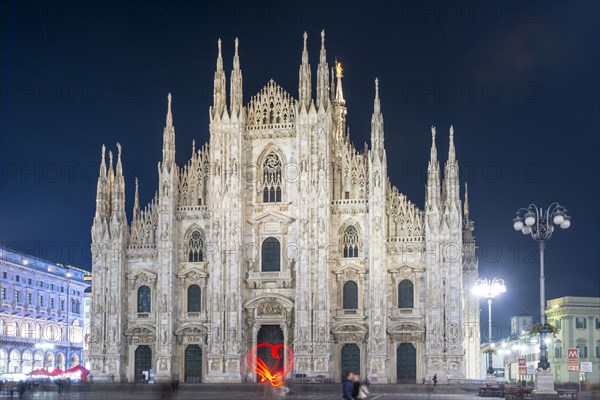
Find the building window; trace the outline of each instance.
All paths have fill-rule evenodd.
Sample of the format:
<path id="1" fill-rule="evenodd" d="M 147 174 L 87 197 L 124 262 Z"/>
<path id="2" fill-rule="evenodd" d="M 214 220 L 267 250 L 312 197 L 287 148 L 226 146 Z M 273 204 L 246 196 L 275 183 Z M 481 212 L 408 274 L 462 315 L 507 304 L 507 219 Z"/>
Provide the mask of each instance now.
<path id="1" fill-rule="evenodd" d="M 138 313 L 149 313 L 151 309 L 151 291 L 149 287 L 144 285 L 138 289 Z"/>
<path id="2" fill-rule="evenodd" d="M 60 290 L 62 294 L 63 292 L 64 294 L 64 287 L 59 288 L 62 290 Z"/>
<path id="3" fill-rule="evenodd" d="M 596 358 L 600 358 L 600 344 L 598 345 L 596 345 Z"/>
<path id="4" fill-rule="evenodd" d="M 32 280 L 33 279 L 29 278 L 28 277 L 27 282 L 30 286 L 32 284 Z"/>
<path id="5" fill-rule="evenodd" d="M 53 290 L 54 290 L 54 284 L 50 284 L 50 289 Z"/>
<path id="6" fill-rule="evenodd" d="M 7 279 L 7 272 L 3 272 L 2 275 L 3 279 Z"/>
<path id="7" fill-rule="evenodd" d="M 54 298 L 51 297 L 49 300 L 50 308 L 53 309 L 54 309 Z"/>
<path id="8" fill-rule="evenodd" d="M 43 295 L 39 295 L 38 300 L 38 304 L 41 308 L 42 307 L 44 306 L 44 299 Z"/>
<path id="9" fill-rule="evenodd" d="M 562 357 L 562 348 L 560 340 L 555 343 L 555 359 L 561 359 Z"/>
<path id="10" fill-rule="evenodd" d="M 203 262 L 204 260 L 203 258 L 204 240 L 203 236 L 201 232 L 196 230 L 191 233 L 189 241 L 188 258 L 188 262 Z"/>
<path id="11" fill-rule="evenodd" d="M 269 154 L 266 158 L 263 164 L 263 203 L 278 202 L 282 202 L 282 163 L 278 156 L 274 154 Z"/>
<path id="12" fill-rule="evenodd" d="M 15 280 L 16 278 L 16 282 L 20 282 L 20 276 L 18 275 L 16 275 Z"/>
<path id="13" fill-rule="evenodd" d="M 355 281 L 347 281 L 343 287 L 343 309 L 347 309 L 354 310 L 358 309 L 358 287 Z"/>
<path id="14" fill-rule="evenodd" d="M 60 301 L 60 309 L 61 311 L 65 311 L 65 302 L 62 298 Z"/>
<path id="15" fill-rule="evenodd" d="M 556 319 L 551 322 L 557 329 L 561 329 L 561 321 L 560 319 Z"/>
<path id="16" fill-rule="evenodd" d="M 200 312 L 201 308 L 201 290 L 198 285 L 194 284 L 189 287 L 187 293 L 187 312 Z"/>
<path id="17" fill-rule="evenodd" d="M 19 290 L 15 290 L 14 292 L 15 298 L 15 302 L 20 303 L 20 292 Z"/>
<path id="18" fill-rule="evenodd" d="M 585 317 L 576 317 L 575 322 L 576 328 L 579 329 L 586 329 L 587 327 L 587 318 Z"/>
<path id="19" fill-rule="evenodd" d="M 587 351 L 587 347 L 584 342 L 579 342 L 576 347 L 579 349 L 579 355 L 580 359 L 584 359 L 588 357 Z"/>
<path id="20" fill-rule="evenodd" d="M 27 293 L 27 304 L 30 305 L 32 304 L 32 295 L 31 293 Z"/>
<path id="21" fill-rule="evenodd" d="M 263 241 L 262 245 L 261 258 L 261 272 L 276 272 L 280 271 L 280 263 L 281 259 L 280 252 L 280 241 L 273 237 L 269 237 Z"/>
<path id="22" fill-rule="evenodd" d="M 413 283 L 409 280 L 404 279 L 400 282 L 398 286 L 398 308 L 414 308 L 414 287 Z"/>
<path id="23" fill-rule="evenodd" d="M 343 258 L 355 258 L 359 256 L 359 238 L 358 231 L 356 227 L 351 225 L 344 230 L 343 243 Z"/>
<path id="24" fill-rule="evenodd" d="M 7 294 L 6 288 L 1 288 L 1 298 L 2 300 L 6 300 L 7 297 L 6 293 Z"/>
<path id="25" fill-rule="evenodd" d="M 600 329 L 600 318 L 596 318 L 595 321 L 595 323 L 596 329 Z"/>

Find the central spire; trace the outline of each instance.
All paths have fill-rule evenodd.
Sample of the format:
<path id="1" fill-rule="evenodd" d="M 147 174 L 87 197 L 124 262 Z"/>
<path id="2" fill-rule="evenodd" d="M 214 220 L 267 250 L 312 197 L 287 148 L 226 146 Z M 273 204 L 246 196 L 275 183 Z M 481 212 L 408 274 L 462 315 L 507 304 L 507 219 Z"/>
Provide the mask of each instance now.
<path id="1" fill-rule="evenodd" d="M 321 33 L 321 43 L 320 58 L 317 73 L 317 105 L 319 109 L 324 108 L 326 109 L 329 102 L 329 69 L 326 58 L 325 41 L 325 34 L 324 29 Z"/>
<path id="2" fill-rule="evenodd" d="M 235 48 L 233 62 L 233 68 L 230 80 L 231 80 L 230 87 L 230 113 L 232 117 L 236 116 L 240 117 L 241 115 L 243 104 L 243 94 L 242 73 L 240 67 L 240 63 L 238 51 L 239 42 L 237 37 L 235 40 Z"/>
<path id="3" fill-rule="evenodd" d="M 307 49 L 307 40 L 308 36 L 305 31 L 303 36 L 304 40 L 302 56 L 302 63 L 299 70 L 299 94 L 300 110 L 305 110 L 307 113 L 310 108 L 311 98 L 311 75 L 308 52 Z"/>
<path id="4" fill-rule="evenodd" d="M 381 112 L 380 102 L 379 95 L 379 82 L 377 78 L 375 80 L 375 87 L 374 110 L 372 115 L 371 126 L 371 142 L 372 148 L 375 153 L 381 157 L 383 156 L 384 144 L 383 116 Z"/>
<path id="5" fill-rule="evenodd" d="M 211 117 L 214 118 L 221 117 L 226 106 L 226 87 L 225 74 L 223 68 L 223 64 L 221 44 L 221 39 L 218 39 L 218 54 L 215 73 L 214 78 L 213 101 L 213 105 L 211 111 Z"/>
<path id="6" fill-rule="evenodd" d="M 336 60 L 336 76 L 337 80 L 336 87 L 336 94 L 335 99 L 338 103 L 343 104 L 345 104 L 345 101 L 343 95 L 342 81 L 343 73 L 343 69 L 341 63 Z"/>

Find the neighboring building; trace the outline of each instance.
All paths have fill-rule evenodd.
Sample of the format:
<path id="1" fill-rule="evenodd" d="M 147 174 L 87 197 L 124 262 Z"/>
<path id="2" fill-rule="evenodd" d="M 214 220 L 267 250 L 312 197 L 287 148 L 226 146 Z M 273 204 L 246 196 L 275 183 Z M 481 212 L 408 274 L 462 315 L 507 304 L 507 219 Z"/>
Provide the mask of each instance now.
<path id="1" fill-rule="evenodd" d="M 533 325 L 533 317 L 529 315 L 519 315 L 517 316 L 513 316 L 510 318 L 511 330 L 511 336 L 519 335 L 530 330 Z"/>
<path id="2" fill-rule="evenodd" d="M 547 301 L 547 308 L 546 312 L 548 323 L 559 329 L 558 334 L 553 339 L 553 343 L 548 345 L 548 350 L 550 362 L 555 372 L 555 380 L 563 382 L 582 380 L 600 384 L 600 297 L 580 297 L 568 296 Z M 568 348 L 579 348 L 580 362 L 592 362 L 592 373 L 568 373 Z"/>
<path id="3" fill-rule="evenodd" d="M 0 373 L 15 372 L 28 373 L 37 368 L 56 368 L 67 369 L 80 364 L 83 356 L 83 333 L 85 325 L 83 315 L 83 295 L 87 285 L 84 281 L 84 276 L 90 273 L 79 269 L 43 260 L 2 246 L 0 250 Z"/>
<path id="4" fill-rule="evenodd" d="M 89 346 L 90 348 L 91 332 L 91 309 L 92 311 L 91 301 L 92 297 L 91 292 L 91 285 L 84 292 L 84 325 L 86 328 L 84 334 L 83 359 L 83 365 L 88 371 L 91 367 L 90 356 Z M 91 279 L 89 281 L 91 284 Z"/>
<path id="5" fill-rule="evenodd" d="M 500 341 L 496 347 L 498 362 L 503 363 L 504 373 L 504 377 L 506 381 L 532 381 L 534 378 L 534 372 L 539 361 L 539 346 L 538 337 L 529 337 L 527 333 L 523 333 L 514 335 Z M 519 365 L 519 359 L 526 360 L 524 365 Z M 496 366 L 496 360 L 494 360 L 494 366 Z"/>
<path id="6" fill-rule="evenodd" d="M 341 64 L 329 70 L 323 32 L 314 99 L 305 38 L 299 75 L 299 101 L 272 80 L 244 106 L 242 78 L 236 40 L 228 103 L 220 40 L 210 119 L 210 142 L 198 150 L 192 145 L 191 160 L 181 167 L 175 163 L 175 134 L 169 94 L 157 193 L 150 203 L 141 210 L 136 181 L 132 222 L 128 223 L 125 210 L 125 187 L 120 144 L 115 164 L 111 152 L 107 168 L 103 146 L 92 235 L 93 274 L 92 319 L 91 358 L 94 379 L 138 380 L 143 371 L 154 369 L 157 382 L 177 376 L 185 382 L 238 382 L 255 376 L 243 366 L 243 357 L 256 343 L 286 343 L 295 353 L 294 373 L 339 380 L 344 370 L 354 371 L 374 383 L 414 382 L 437 375 L 439 379 L 479 377 L 479 300 L 466 295 L 477 279 L 478 267 L 466 193 L 463 205 L 460 195 L 459 170 L 454 143 L 454 129 L 450 127 L 448 156 L 442 181 L 433 127 L 425 205 L 421 210 L 389 181 L 383 126 L 377 79 L 371 126 L 371 147 L 358 152 L 351 143 L 346 124 L 346 103 L 343 93 Z"/>

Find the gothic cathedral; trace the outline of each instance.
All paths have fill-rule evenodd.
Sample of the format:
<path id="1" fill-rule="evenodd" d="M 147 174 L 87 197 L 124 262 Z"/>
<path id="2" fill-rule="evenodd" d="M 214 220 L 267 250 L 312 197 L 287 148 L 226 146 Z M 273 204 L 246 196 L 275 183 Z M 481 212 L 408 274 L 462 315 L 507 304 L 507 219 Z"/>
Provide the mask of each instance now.
<path id="1" fill-rule="evenodd" d="M 383 124 L 377 79 L 371 123 L 371 144 L 359 152 L 352 146 L 347 128 L 341 64 L 329 69 L 323 31 L 314 97 L 305 32 L 297 100 L 272 80 L 244 105 L 243 86 L 236 38 L 228 101 L 220 40 L 210 115 L 210 142 L 198 149 L 193 148 L 191 159 L 181 167 L 175 163 L 175 139 L 170 94 L 163 137 L 162 161 L 158 163 L 159 187 L 153 200 L 142 209 L 139 203 L 137 180 L 131 224 L 126 220 L 125 189 L 120 144 L 114 165 L 111 151 L 107 168 L 103 146 L 92 232 L 93 274 L 91 352 L 92 372 L 96 380 L 138 381 L 145 371 L 153 370 L 157 382 L 177 377 L 184 382 L 241 382 L 257 378 L 243 363 L 244 356 L 256 343 L 285 343 L 296 354 L 292 374 L 338 382 L 344 370 L 354 371 L 374 383 L 419 382 L 424 378 L 477 378 L 479 374 L 479 305 L 468 290 L 477 279 L 478 268 L 466 189 L 462 203 L 452 127 L 448 155 L 442 180 L 435 142 L 436 128 L 431 128 L 432 138 L 424 209 L 420 209 L 389 182 Z"/>

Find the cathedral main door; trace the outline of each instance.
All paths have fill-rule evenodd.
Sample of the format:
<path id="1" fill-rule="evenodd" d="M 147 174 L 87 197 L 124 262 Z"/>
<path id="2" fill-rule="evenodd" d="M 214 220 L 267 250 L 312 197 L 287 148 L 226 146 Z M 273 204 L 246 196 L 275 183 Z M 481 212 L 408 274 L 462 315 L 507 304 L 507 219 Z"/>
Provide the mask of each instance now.
<path id="1" fill-rule="evenodd" d="M 360 351 L 359 346 L 353 343 L 348 343 L 350 344 L 346 344 L 342 347 L 341 354 L 342 367 L 341 369 L 343 375 L 347 372 L 351 372 L 355 374 L 360 374 Z"/>
<path id="2" fill-rule="evenodd" d="M 414 346 L 410 343 L 401 343 L 397 349 L 397 383 L 416 383 L 416 350 Z"/>
<path id="3" fill-rule="evenodd" d="M 189 383 L 200 383 L 202 376 L 202 351 L 199 345 L 189 345 L 185 350 L 185 378 L 184 382 Z"/>
<path id="4" fill-rule="evenodd" d="M 265 343 L 276 344 L 284 344 L 284 337 L 282 329 L 279 325 L 262 325 L 258 333 L 257 338 L 257 344 Z M 276 361 L 272 356 L 270 347 L 263 347 L 258 349 L 257 356 L 261 358 L 268 366 L 274 365 Z"/>
<path id="5" fill-rule="evenodd" d="M 134 381 L 140 381 L 142 378 L 142 372 L 152 369 L 152 351 L 147 345 L 141 345 L 136 348 L 135 353 L 135 370 Z"/>

